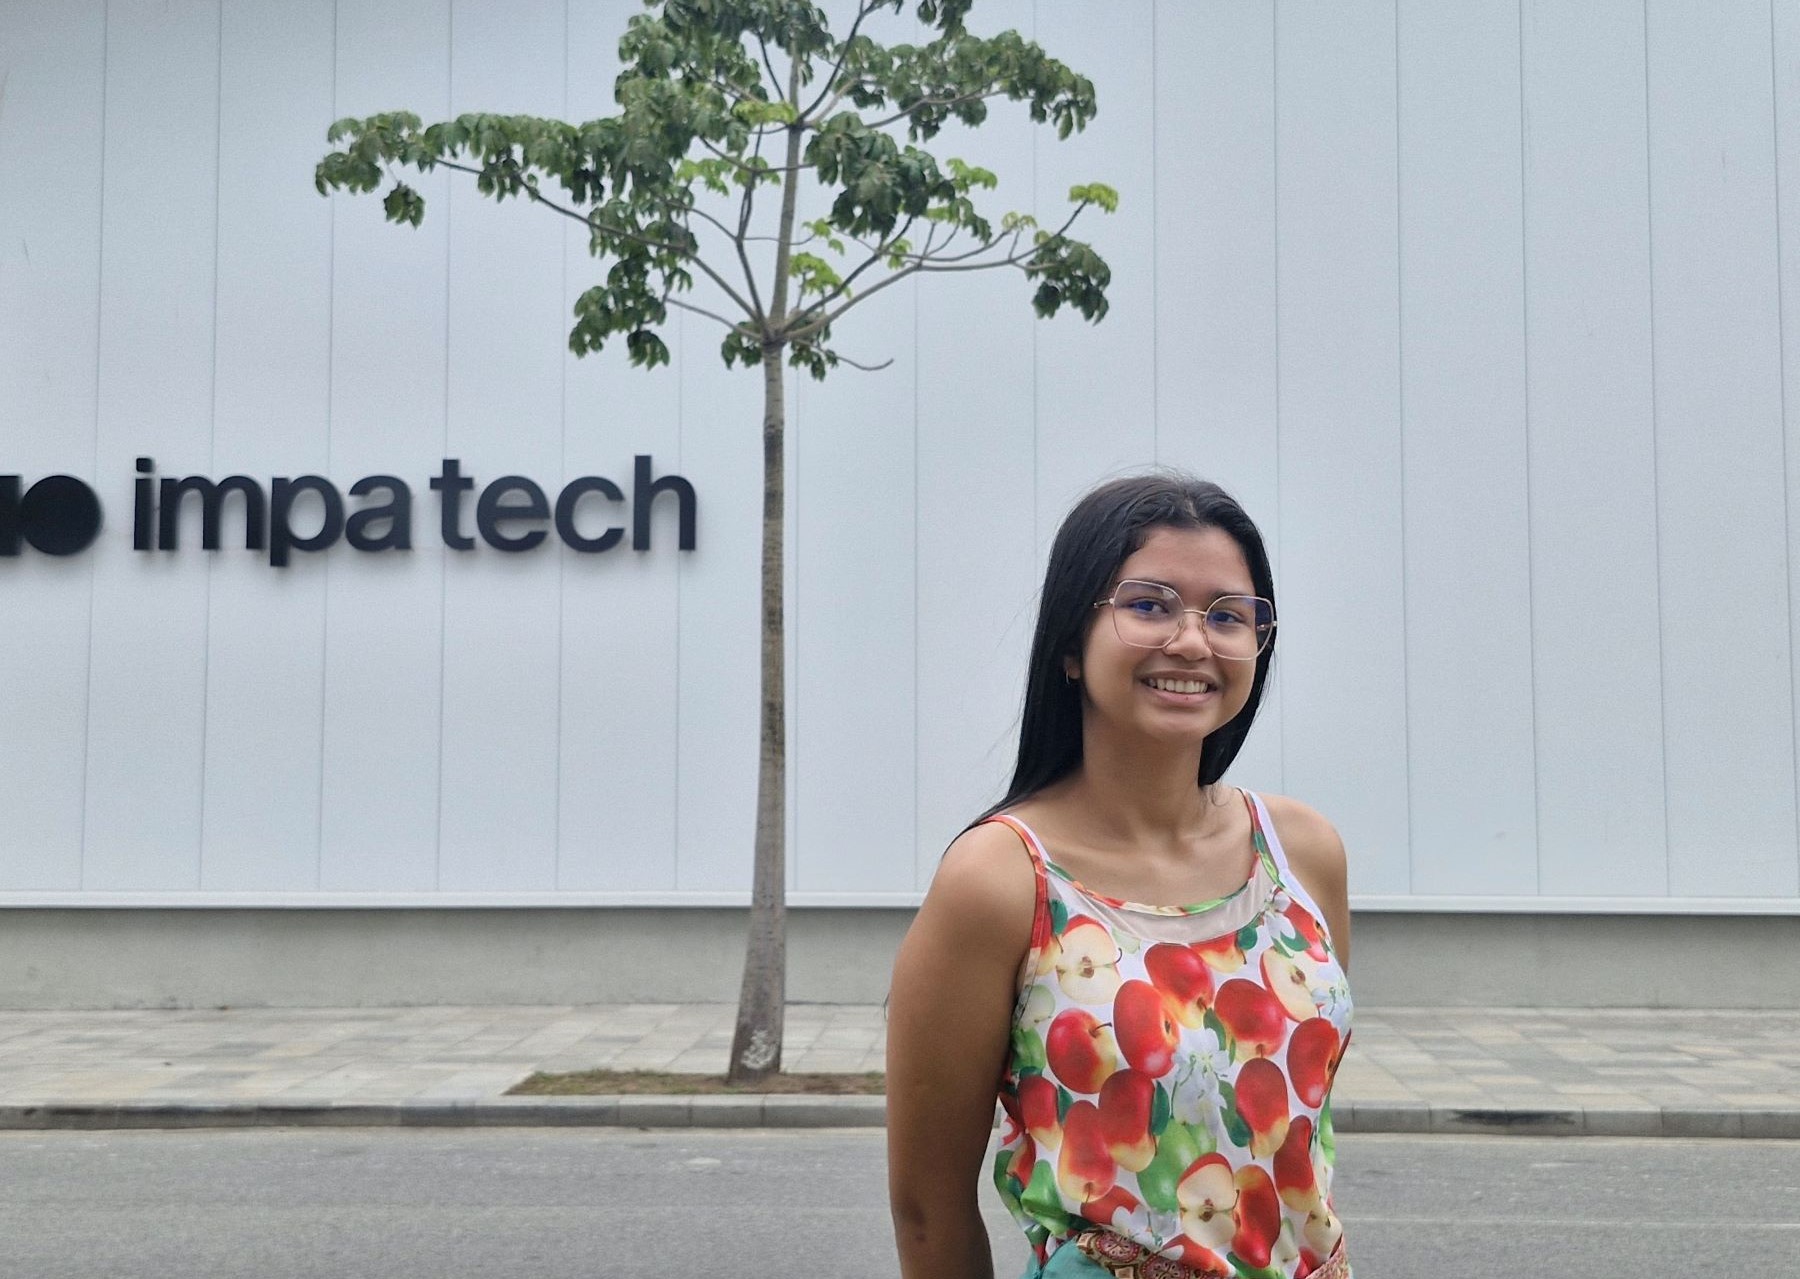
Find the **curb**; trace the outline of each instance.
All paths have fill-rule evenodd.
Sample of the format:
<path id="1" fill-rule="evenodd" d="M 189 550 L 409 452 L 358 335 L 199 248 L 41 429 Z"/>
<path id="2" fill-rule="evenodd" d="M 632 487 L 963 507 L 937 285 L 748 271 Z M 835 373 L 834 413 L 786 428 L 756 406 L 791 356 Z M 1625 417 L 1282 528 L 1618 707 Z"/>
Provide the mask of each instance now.
<path id="1" fill-rule="evenodd" d="M 628 1127 L 644 1129 L 699 1128 L 875 1128 L 885 1124 L 884 1096 L 730 1095 L 626 1095 L 622 1096 L 500 1097 L 384 1103 L 178 1102 L 0 1104 L 0 1130 L 95 1130 L 301 1127 Z M 1800 1139 L 1800 1106 L 1758 1109 L 1529 1107 L 1521 1106 L 1478 1107 L 1346 1100 L 1333 1106 L 1334 1126 L 1343 1133 Z"/>
<path id="2" fill-rule="evenodd" d="M 28 1105 L 0 1105 L 0 1131 L 305 1127 L 515 1127 L 750 1128 L 881 1127 L 885 1122 L 885 1096 L 880 1096 L 742 1095 L 624 1095 L 491 1097 L 382 1103 L 340 1102 L 204 1102 L 47 1103 Z"/>
<path id="3" fill-rule="evenodd" d="M 1677 1107 L 1533 1107 L 1521 1105 L 1478 1107 L 1402 1102 L 1351 1101 L 1333 1105 L 1335 1131 L 1346 1133 L 1387 1133 L 1479 1135 L 1531 1135 L 1652 1138 L 1759 1138 L 1800 1140 L 1800 1106 L 1752 1109 Z"/>

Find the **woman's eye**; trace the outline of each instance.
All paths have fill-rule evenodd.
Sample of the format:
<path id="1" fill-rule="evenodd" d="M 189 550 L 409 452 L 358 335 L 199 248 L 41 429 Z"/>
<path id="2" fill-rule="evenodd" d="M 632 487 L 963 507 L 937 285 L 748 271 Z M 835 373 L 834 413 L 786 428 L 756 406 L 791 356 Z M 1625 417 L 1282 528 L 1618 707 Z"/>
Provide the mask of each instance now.
<path id="1" fill-rule="evenodd" d="M 1213 610 L 1207 617 L 1207 626 L 1212 627 L 1227 628 L 1249 626 L 1249 621 L 1245 617 L 1229 610 Z"/>
<path id="2" fill-rule="evenodd" d="M 1127 601 L 1126 606 L 1130 611 L 1134 611 L 1147 616 L 1164 616 L 1168 611 L 1167 605 L 1161 600 L 1145 598 Z"/>

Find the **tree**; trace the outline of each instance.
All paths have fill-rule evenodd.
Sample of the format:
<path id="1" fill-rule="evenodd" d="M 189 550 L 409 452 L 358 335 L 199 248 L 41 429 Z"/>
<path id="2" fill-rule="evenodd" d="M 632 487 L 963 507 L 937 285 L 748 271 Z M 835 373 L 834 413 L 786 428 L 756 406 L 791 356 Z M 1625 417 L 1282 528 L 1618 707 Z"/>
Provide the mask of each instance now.
<path id="1" fill-rule="evenodd" d="M 473 175 L 479 190 L 497 201 L 519 197 L 581 223 L 607 275 L 577 299 L 569 346 L 579 356 L 621 337 L 632 365 L 649 368 L 670 361 L 661 332 L 675 307 L 723 325 L 725 365 L 761 369 L 763 385 L 760 752 L 750 930 L 729 1075 L 750 1083 L 780 1069 L 785 994 L 784 367 L 822 379 L 841 363 L 865 369 L 833 347 L 833 327 L 851 308 L 904 279 L 927 274 L 1015 268 L 1034 284 L 1033 307 L 1045 318 L 1068 306 L 1092 322 L 1105 315 L 1109 268 L 1092 247 L 1067 234 L 1083 210 L 1115 208 L 1117 193 L 1100 183 L 1071 188 L 1072 211 L 1053 231 L 1021 211 L 992 220 L 977 209 L 978 194 L 997 185 L 994 173 L 922 149 L 951 118 L 978 127 L 996 97 L 1024 103 L 1032 121 L 1054 124 L 1060 138 L 1084 127 L 1096 112 L 1093 85 L 1014 31 L 978 38 L 964 27 L 973 0 L 917 0 L 914 24 L 903 15 L 908 0 L 858 0 L 842 37 L 811 0 L 645 0 L 648 12 L 631 18 L 619 45 L 618 114 L 578 124 L 524 116 L 469 114 L 427 126 L 407 111 L 337 121 L 326 138 L 339 146 L 316 166 L 316 189 L 370 192 L 386 185 L 386 218 L 418 227 L 425 200 L 394 171 L 445 168 Z M 924 43 L 878 44 L 865 28 L 896 14 Z M 799 213 L 802 180 L 817 183 L 830 211 L 803 222 Z"/>

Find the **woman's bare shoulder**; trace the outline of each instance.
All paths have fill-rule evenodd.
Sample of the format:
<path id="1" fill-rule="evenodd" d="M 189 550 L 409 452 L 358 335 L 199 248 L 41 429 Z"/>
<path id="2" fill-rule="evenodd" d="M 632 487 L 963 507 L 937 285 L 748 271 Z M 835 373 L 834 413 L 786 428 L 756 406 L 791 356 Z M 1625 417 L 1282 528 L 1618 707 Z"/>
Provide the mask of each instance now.
<path id="1" fill-rule="evenodd" d="M 1291 855 L 1298 849 L 1304 854 L 1309 851 L 1329 852 L 1334 845 L 1341 851 L 1341 840 L 1333 824 L 1313 806 L 1293 797 L 1263 792 L 1257 792 L 1275 821 L 1285 850 Z"/>
<path id="2" fill-rule="evenodd" d="M 1015 975 L 1029 950 L 1034 924 L 1036 889 L 1031 861 L 1018 836 L 1001 823 L 991 823 L 970 828 L 955 839 L 941 861 L 896 957 L 892 1006 L 903 1011 L 919 1001 L 930 1007 L 935 1017 L 949 1010 L 954 1016 L 980 1019 L 996 1008 L 1002 1011 L 1012 996 Z"/>
<path id="3" fill-rule="evenodd" d="M 1029 854 L 1017 832 L 1001 821 L 978 823 L 961 833 L 946 850 L 927 894 L 926 903 L 955 922 L 977 928 L 1026 920 L 1026 928 L 1035 905 L 1034 873 Z"/>
<path id="4" fill-rule="evenodd" d="M 1310 886 L 1316 881 L 1326 886 L 1342 885 L 1347 876 L 1347 855 L 1342 839 L 1333 824 L 1315 808 L 1293 797 L 1271 794 L 1260 794 L 1277 828 L 1277 835 L 1289 862 Z"/>

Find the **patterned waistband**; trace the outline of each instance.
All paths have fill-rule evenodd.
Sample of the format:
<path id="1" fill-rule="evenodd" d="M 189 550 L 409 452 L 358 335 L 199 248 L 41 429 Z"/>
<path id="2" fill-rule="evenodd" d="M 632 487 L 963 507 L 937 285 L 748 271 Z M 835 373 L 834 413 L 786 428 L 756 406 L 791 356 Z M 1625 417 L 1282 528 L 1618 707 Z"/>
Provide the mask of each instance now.
<path id="1" fill-rule="evenodd" d="M 1092 1229 L 1073 1236 L 1065 1246 L 1073 1246 L 1116 1279 L 1230 1279 L 1211 1270 L 1203 1271 L 1157 1253 L 1110 1230 Z M 1307 1275 L 1307 1279 L 1352 1279 L 1344 1241 L 1340 1238 L 1331 1258 Z"/>

